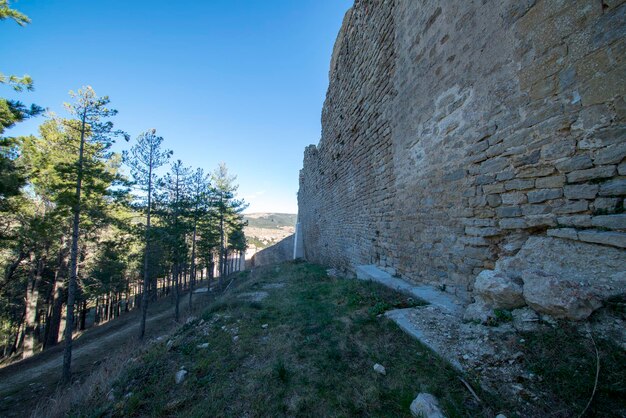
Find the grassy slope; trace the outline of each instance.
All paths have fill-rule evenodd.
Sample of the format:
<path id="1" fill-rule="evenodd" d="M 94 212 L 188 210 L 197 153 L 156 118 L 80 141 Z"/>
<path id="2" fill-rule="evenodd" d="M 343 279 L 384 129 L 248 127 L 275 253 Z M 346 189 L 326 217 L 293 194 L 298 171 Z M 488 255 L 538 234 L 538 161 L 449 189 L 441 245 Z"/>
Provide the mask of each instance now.
<path id="1" fill-rule="evenodd" d="M 477 405 L 451 368 L 429 350 L 405 334 L 389 320 L 378 315 L 386 309 L 409 306 L 415 302 L 396 292 L 372 283 L 328 278 L 321 267 L 308 264 L 287 263 L 258 270 L 244 278 L 221 299 L 208 306 L 201 318 L 182 328 L 173 339 L 173 347 L 168 352 L 165 342 L 157 344 L 128 368 L 114 386 L 117 401 L 109 402 L 103 396 L 85 403 L 72 416 L 349 416 L 409 416 L 409 405 L 417 393 L 424 391 L 436 394 L 449 417 L 494 415 L 503 405 L 494 405 L 488 394 L 478 392 L 482 399 L 493 406 L 488 409 Z M 237 293 L 259 291 L 269 283 L 285 283 L 285 287 L 268 290 L 270 296 L 260 302 L 244 301 Z M 190 372 L 184 383 L 176 386 L 173 375 L 183 366 Z M 382 363 L 387 369 L 386 377 L 375 373 L 374 363 Z M 197 344 L 209 342 L 209 349 L 198 349 Z"/>

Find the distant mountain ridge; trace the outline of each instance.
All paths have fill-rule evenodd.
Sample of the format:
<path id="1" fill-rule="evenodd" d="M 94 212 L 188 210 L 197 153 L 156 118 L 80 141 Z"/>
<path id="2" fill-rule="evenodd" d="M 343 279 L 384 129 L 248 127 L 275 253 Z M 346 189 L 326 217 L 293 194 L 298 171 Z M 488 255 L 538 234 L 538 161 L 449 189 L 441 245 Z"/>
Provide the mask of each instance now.
<path id="1" fill-rule="evenodd" d="M 260 228 L 279 229 L 285 227 L 294 227 L 297 219 L 297 214 L 279 213 L 252 213 L 250 214 L 244 214 L 244 219 L 248 221 L 248 226 L 255 228 Z"/>

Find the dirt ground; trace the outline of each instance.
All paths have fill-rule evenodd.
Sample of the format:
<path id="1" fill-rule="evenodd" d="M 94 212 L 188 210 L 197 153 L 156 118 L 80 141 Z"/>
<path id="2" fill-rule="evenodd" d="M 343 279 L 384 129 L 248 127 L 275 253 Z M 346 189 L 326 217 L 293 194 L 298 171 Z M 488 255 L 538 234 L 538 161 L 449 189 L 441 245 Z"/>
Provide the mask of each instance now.
<path id="1" fill-rule="evenodd" d="M 27 416 L 40 400 L 53 394 L 57 388 L 60 380 L 63 357 L 63 344 L 22 361 L 17 362 L 0 369 L 0 417 L 20 417 Z M 139 344 L 138 338 L 141 310 L 136 310 L 100 326 L 89 329 L 79 336 L 74 342 L 72 357 L 72 370 L 74 379 L 81 379 L 90 372 L 93 366 L 99 364 L 118 348 L 123 346 L 134 340 Z M 170 297 L 149 305 L 145 341 L 164 334 L 178 325 L 174 320 L 174 309 Z M 193 301 L 195 308 L 201 308 L 212 296 L 212 292 L 194 293 Z M 188 314 L 188 294 L 180 296 L 180 315 L 182 323 Z"/>

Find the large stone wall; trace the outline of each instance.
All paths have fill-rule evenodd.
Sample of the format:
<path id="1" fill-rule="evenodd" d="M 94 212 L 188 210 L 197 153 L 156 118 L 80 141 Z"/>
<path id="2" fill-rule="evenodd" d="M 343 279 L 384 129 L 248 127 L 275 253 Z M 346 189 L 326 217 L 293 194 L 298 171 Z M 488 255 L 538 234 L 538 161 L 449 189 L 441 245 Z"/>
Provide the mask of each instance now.
<path id="1" fill-rule="evenodd" d="M 600 256 L 607 247 L 626 249 L 626 216 L 623 212 L 626 193 L 626 5 L 623 0 L 514 0 L 492 1 L 445 0 L 357 0 L 345 18 L 332 56 L 328 91 L 322 114 L 322 135 L 319 145 L 307 147 L 300 177 L 299 212 L 306 258 L 352 272 L 358 264 L 376 264 L 411 281 L 442 285 L 463 297 L 472 289 L 474 278 L 481 270 L 494 268 L 496 260 L 516 254 L 529 236 L 549 236 L 589 243 L 584 251 Z"/>

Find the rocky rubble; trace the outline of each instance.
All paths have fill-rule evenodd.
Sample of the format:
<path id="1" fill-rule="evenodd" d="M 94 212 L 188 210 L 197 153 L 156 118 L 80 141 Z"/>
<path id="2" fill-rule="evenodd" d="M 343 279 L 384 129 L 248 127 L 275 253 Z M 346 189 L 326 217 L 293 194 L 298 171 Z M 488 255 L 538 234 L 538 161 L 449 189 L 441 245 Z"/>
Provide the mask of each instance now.
<path id="1" fill-rule="evenodd" d="M 495 270 L 483 270 L 476 278 L 474 285 L 475 302 L 468 306 L 464 315 L 465 320 L 474 320 L 486 323 L 493 318 L 494 310 L 520 308 L 526 305 L 539 313 L 549 315 L 554 318 L 580 321 L 588 318 L 594 311 L 603 306 L 603 301 L 612 296 L 622 295 L 626 293 L 626 251 L 607 247 L 600 258 L 592 244 L 575 242 L 552 237 L 530 237 L 515 256 L 503 258 L 496 263 Z"/>

